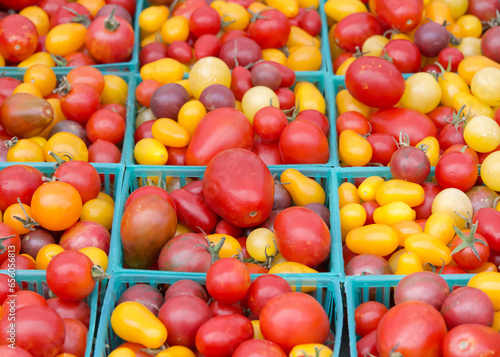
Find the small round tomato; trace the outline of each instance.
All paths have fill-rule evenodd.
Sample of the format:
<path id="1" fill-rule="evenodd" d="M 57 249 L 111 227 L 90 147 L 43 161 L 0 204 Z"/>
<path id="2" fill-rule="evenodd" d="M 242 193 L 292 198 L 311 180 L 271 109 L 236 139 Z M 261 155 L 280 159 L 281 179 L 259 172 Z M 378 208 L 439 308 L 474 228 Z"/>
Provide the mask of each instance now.
<path id="1" fill-rule="evenodd" d="M 135 145 L 134 150 L 134 157 L 137 163 L 141 165 L 165 165 L 168 160 L 168 152 L 164 145 L 159 141 L 153 138 L 146 138 L 141 140 Z"/>
<path id="2" fill-rule="evenodd" d="M 246 248 L 250 256 L 258 261 L 262 262 L 266 261 L 269 257 L 273 256 L 277 253 L 276 246 L 274 240 L 274 236 L 273 232 L 268 229 L 264 228 L 259 228 L 252 231 L 248 236 L 246 243 Z"/>
<path id="3" fill-rule="evenodd" d="M 66 251 L 60 245 L 56 244 L 47 244 L 38 251 L 36 258 L 36 269 L 39 270 L 46 270 L 49 263 L 56 255 L 60 253 Z"/>
<path id="4" fill-rule="evenodd" d="M 208 293 L 216 300 L 227 304 L 232 304 L 241 300 L 248 292 L 250 285 L 250 275 L 245 265 L 235 258 L 223 258 L 212 264 L 207 273 L 206 284 Z"/>
<path id="5" fill-rule="evenodd" d="M 72 160 L 88 161 L 89 157 L 89 152 L 83 140 L 73 134 L 65 132 L 59 132 L 51 137 L 47 142 L 44 148 L 45 158 L 46 162 L 56 162 L 56 159 L 48 153 L 51 152 L 63 159 Z"/>
<path id="6" fill-rule="evenodd" d="M 9 15 L 0 21 L 0 55 L 6 60 L 11 62 L 18 63 L 28 58 L 34 53 L 38 43 L 38 33 L 36 28 L 32 21 L 25 17 L 20 15 Z"/>
<path id="7" fill-rule="evenodd" d="M 88 138 L 92 143 L 99 139 L 108 141 L 114 144 L 118 144 L 123 140 L 125 133 L 125 121 L 119 114 L 111 110 L 106 109 L 102 109 L 95 112 L 89 119 L 86 126 L 86 130 Z"/>
<path id="8" fill-rule="evenodd" d="M 91 221 L 99 223 L 107 229 L 111 230 L 112 226 L 114 206 L 113 204 L 109 202 L 102 199 L 96 198 L 97 199 L 92 199 L 84 203 L 81 214 L 80 219 L 82 221 Z"/>

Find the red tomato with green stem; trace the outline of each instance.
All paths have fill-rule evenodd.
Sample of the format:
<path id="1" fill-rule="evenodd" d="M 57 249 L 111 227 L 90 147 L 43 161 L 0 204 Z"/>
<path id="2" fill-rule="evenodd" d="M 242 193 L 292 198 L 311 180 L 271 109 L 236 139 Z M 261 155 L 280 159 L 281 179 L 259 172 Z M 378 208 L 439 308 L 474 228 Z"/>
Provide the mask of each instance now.
<path id="1" fill-rule="evenodd" d="M 444 68 L 448 68 L 450 65 L 450 72 L 457 72 L 459 63 L 464 59 L 464 55 L 459 49 L 452 47 L 448 47 L 442 50 L 441 50 L 438 56 L 438 61 L 440 65 Z"/>
<path id="2" fill-rule="evenodd" d="M 250 287 L 250 275 L 244 263 L 234 258 L 224 258 L 215 262 L 208 270 L 206 280 L 206 285 L 208 293 L 216 300 L 226 304 L 232 304 L 237 302 L 244 298 Z"/>
<path id="3" fill-rule="evenodd" d="M 329 158 L 329 145 L 327 137 L 317 125 L 309 121 L 303 120 L 296 120 L 286 126 L 281 135 L 279 143 L 279 148 L 284 164 L 324 164 L 328 162 Z"/>
<path id="4" fill-rule="evenodd" d="M 56 91 L 62 96 L 61 101 L 61 109 L 66 118 L 77 122 L 82 125 L 85 125 L 92 115 L 99 109 L 100 103 L 100 97 L 98 92 L 93 88 L 84 84 L 80 84 L 70 85 L 69 81 L 63 77 L 61 86 Z"/>
<path id="5" fill-rule="evenodd" d="M 442 106 L 439 106 L 432 111 L 426 114 L 434 123 L 436 126 L 439 132 L 447 125 L 448 125 L 453 118 L 454 112 L 455 114 L 454 108 Z"/>
<path id="6" fill-rule="evenodd" d="M 452 242 L 452 246 L 451 247 L 453 259 L 459 267 L 465 270 L 472 270 L 477 269 L 485 263 L 487 262 L 490 254 L 490 249 L 487 240 L 481 234 L 476 232 L 478 224 L 477 223 L 472 225 L 471 229 L 461 230 L 455 227 L 454 227 L 456 234 Z"/>
<path id="7" fill-rule="evenodd" d="M 361 48 L 366 39 L 375 35 L 382 35 L 384 32 L 384 28 L 379 21 L 373 14 L 366 12 L 349 14 L 337 23 L 334 32 L 335 43 L 344 50 L 351 52 L 355 52 L 357 47 Z"/>
<path id="8" fill-rule="evenodd" d="M 73 19 L 81 21 L 87 21 L 89 24 L 91 15 L 89 10 L 85 6 L 81 5 L 83 4 L 70 2 L 58 7 L 54 12 L 50 19 L 50 28 L 54 27 L 61 24 L 70 23 Z"/>
<path id="9" fill-rule="evenodd" d="M 287 88 L 278 88 L 275 92 L 278 98 L 278 100 L 280 104 L 280 109 L 283 110 L 289 110 L 295 107 L 295 95 L 291 89 Z"/>
<path id="10" fill-rule="evenodd" d="M 287 43 L 291 28 L 289 19 L 281 12 L 275 9 L 265 9 L 262 11 L 253 15 L 248 28 L 248 34 L 251 39 L 257 42 L 262 49 L 275 48 L 281 48 Z"/>
<path id="11" fill-rule="evenodd" d="M 219 15 L 217 11 L 213 8 L 206 6 L 197 9 L 193 12 L 189 20 L 189 30 L 195 37 L 199 37 L 205 34 L 217 35 L 220 30 L 221 26 L 221 20 Z"/>
<path id="12" fill-rule="evenodd" d="M 388 27 L 395 28 L 405 33 L 410 31 L 418 26 L 421 20 L 424 8 L 423 1 L 415 0 L 406 1 L 404 6 L 399 6 L 397 3 L 390 0 L 374 0 L 375 9 L 374 7 L 375 12 L 383 23 Z"/>
<path id="13" fill-rule="evenodd" d="M 421 55 L 419 50 L 417 46 L 412 42 L 408 40 L 400 39 L 388 41 L 381 53 L 382 58 L 386 55 L 392 60 L 388 60 L 395 65 L 399 69 L 401 73 L 415 73 L 419 71 L 421 64 Z"/>

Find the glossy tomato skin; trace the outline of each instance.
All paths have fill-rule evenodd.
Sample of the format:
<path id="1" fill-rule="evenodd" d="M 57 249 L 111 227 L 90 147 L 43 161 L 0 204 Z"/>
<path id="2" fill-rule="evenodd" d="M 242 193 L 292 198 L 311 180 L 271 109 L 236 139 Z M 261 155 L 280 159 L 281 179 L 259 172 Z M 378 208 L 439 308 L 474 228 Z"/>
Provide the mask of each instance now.
<path id="1" fill-rule="evenodd" d="M 279 148 L 279 141 L 273 142 L 267 143 L 269 142 L 265 142 L 260 138 L 256 138 L 252 151 L 253 152 L 258 155 L 261 160 L 267 165 L 283 165 L 283 160 Z"/>
<path id="2" fill-rule="evenodd" d="M 370 354 L 374 356 L 378 356 L 378 352 L 376 344 L 376 330 L 374 330 L 357 341 L 356 346 L 358 354 L 358 357 L 364 357 L 369 355 Z"/>
<path id="3" fill-rule="evenodd" d="M 196 335 L 196 349 L 206 357 L 230 357 L 239 345 L 245 341 L 252 339 L 254 333 L 252 324 L 246 317 L 238 315 L 229 315 L 216 317 L 211 319 L 201 326 Z"/>
<path id="4" fill-rule="evenodd" d="M 68 318 L 75 319 L 83 323 L 87 328 L 89 327 L 91 311 L 89 306 L 85 300 L 80 300 L 74 301 L 64 300 L 58 297 L 47 299 L 47 304 L 49 308 L 56 312 L 62 319 Z"/>
<path id="5" fill-rule="evenodd" d="M 287 293 L 292 291 L 292 290 L 288 282 L 284 279 L 276 275 L 263 275 L 255 279 L 251 285 L 247 295 L 248 306 L 252 312 L 257 317 L 259 317 L 262 310 L 268 301 L 272 299 L 273 297 Z"/>
<path id="6" fill-rule="evenodd" d="M 93 88 L 84 84 L 73 84 L 71 88 L 70 92 L 61 99 L 61 109 L 66 118 L 77 122 L 80 124 L 85 125 L 92 115 L 98 110 L 100 103 L 99 93 Z"/>
<path id="7" fill-rule="evenodd" d="M 88 331 L 87 327 L 77 320 L 73 319 L 67 319 L 63 319 L 65 330 L 65 338 L 62 350 L 66 353 L 70 353 L 78 357 L 81 357 L 85 355 L 87 340 L 87 335 Z"/>
<path id="8" fill-rule="evenodd" d="M 159 187 L 155 186 L 143 186 L 133 191 L 127 199 L 124 206 L 125 210 L 130 204 L 132 202 L 137 198 L 146 195 L 151 194 L 159 196 L 163 198 L 176 210 L 176 206 L 174 201 L 170 195 L 167 191 Z"/>
<path id="9" fill-rule="evenodd" d="M 443 150 L 447 150 L 449 148 L 454 145 L 462 145 L 462 146 L 466 145 L 463 135 L 464 128 L 463 125 L 456 127 L 451 124 L 447 124 L 439 133 L 438 141 L 440 146 Z"/>
<path id="10" fill-rule="evenodd" d="M 220 108 L 212 111 L 206 115 L 196 128 L 189 144 L 186 154 L 186 165 L 195 166 L 206 165 L 219 153 L 225 150 L 235 148 L 251 149 L 253 144 L 253 129 L 248 119 L 242 113 L 235 109 L 231 108 Z"/>
<path id="11" fill-rule="evenodd" d="M 54 175 L 62 181 L 70 184 L 77 189 L 82 199 L 82 203 L 84 203 L 91 199 L 96 198 L 100 191 L 101 185 L 101 180 L 97 171 L 92 165 L 86 162 L 77 160 L 75 161 L 69 161 L 64 163 L 55 170 Z"/>
<path id="12" fill-rule="evenodd" d="M 443 190 L 437 183 L 429 182 L 425 182 L 421 184 L 424 190 L 424 202 L 420 205 L 413 208 L 416 213 L 416 219 L 427 219 L 432 213 L 432 203 L 437 194 Z"/>
<path id="13" fill-rule="evenodd" d="M 207 235 L 213 232 L 217 223 L 217 215 L 210 209 L 205 201 L 199 196 L 189 191 L 182 189 L 171 191 L 170 197 L 174 200 L 176 208 L 177 216 L 179 222 L 194 231 L 200 233 L 205 232 Z"/>
<path id="14" fill-rule="evenodd" d="M 324 164 L 328 162 L 329 158 L 329 146 L 327 137 L 317 125 L 309 121 L 303 120 L 296 120 L 285 127 L 281 134 L 279 145 L 280 151 L 284 164 Z"/>
<path id="15" fill-rule="evenodd" d="M 262 223 L 269 215 L 272 209 L 274 194 L 274 182 L 271 174 L 264 162 L 251 152 L 243 149 L 230 149 L 219 154 L 208 164 L 203 181 L 203 193 L 205 200 L 212 211 L 238 227 L 250 227 Z M 249 177 L 248 172 L 255 173 Z"/>
<path id="16" fill-rule="evenodd" d="M 260 14 L 266 18 L 257 18 L 255 21 L 251 22 L 248 28 L 248 33 L 250 38 L 257 42 L 262 49 L 275 48 L 281 48 L 286 44 L 289 37 L 291 28 L 289 19 L 280 11 L 275 9 L 269 9 L 261 12 Z M 272 33 L 272 36 L 268 35 Z"/>
<path id="17" fill-rule="evenodd" d="M 487 241 L 491 251 L 495 252 L 500 253 L 500 212 L 493 208 L 481 208 L 473 217 L 473 223 L 478 223 L 477 232 L 484 236 Z"/>
<path id="18" fill-rule="evenodd" d="M 395 306 L 386 313 L 380 322 L 377 331 L 377 348 L 381 356 L 389 356 L 391 352 L 400 352 L 406 357 L 420 357 L 422 356 L 437 357 L 441 356 L 441 344 L 447 332 L 446 324 L 438 311 L 430 305 L 419 301 L 409 301 Z"/>
<path id="19" fill-rule="evenodd" d="M 370 144 L 372 148 L 372 157 L 370 161 L 372 163 L 377 163 L 381 164 L 385 166 L 389 163 L 391 159 L 393 154 L 398 148 L 397 144 L 392 136 L 387 134 L 379 133 L 375 133 L 367 137 L 367 139 Z"/>
<path id="20" fill-rule="evenodd" d="M 303 207 L 290 207 L 279 213 L 274 222 L 274 227 L 275 239 L 278 249 L 285 259 L 303 264 L 311 267 L 315 267 L 319 265 L 327 259 L 330 253 L 331 243 L 330 231 L 322 219 L 315 212 Z"/>
<path id="21" fill-rule="evenodd" d="M 104 163 L 119 163 L 121 159 L 121 153 L 117 146 L 110 142 L 105 140 L 98 139 L 88 148 L 89 154 L 89 162 Z"/>
<path id="22" fill-rule="evenodd" d="M 38 42 L 38 33 L 36 28 L 32 21 L 25 17 L 20 15 L 9 15 L 0 21 L 0 54 L 6 61 L 18 63 L 26 59 L 35 52 Z"/>
<path id="23" fill-rule="evenodd" d="M 242 343 L 235 351 L 231 357 L 285 357 L 287 356 L 281 347 L 273 342 L 259 339 L 252 339 Z"/>
<path id="24" fill-rule="evenodd" d="M 365 56 L 355 60 L 348 68 L 345 77 L 346 88 L 353 97 L 364 104 L 376 108 L 389 108 L 397 104 L 403 95 L 405 88 L 405 82 L 401 73 L 395 65 L 381 58 L 372 56 Z"/>
<path id="25" fill-rule="evenodd" d="M 329 333 L 329 322 L 328 317 L 322 306 L 312 297 L 306 294 L 297 292 L 292 292 L 277 296 L 271 299 L 262 310 L 260 317 L 260 323 L 261 331 L 265 339 L 276 343 L 288 354 L 294 346 L 307 343 L 325 343 Z"/>
<path id="26" fill-rule="evenodd" d="M 450 107 L 443 106 L 439 106 L 432 111 L 426 114 L 434 123 L 438 129 L 438 131 L 441 131 L 445 126 L 449 124 L 449 120 L 451 120 L 455 111 L 454 112 L 454 108 Z"/>
<path id="27" fill-rule="evenodd" d="M 386 306 L 378 302 L 372 301 L 368 301 L 356 307 L 355 312 L 356 333 L 360 336 L 363 337 L 367 335 L 376 330 L 379 323 L 382 318 L 388 310 Z"/>
<path id="28" fill-rule="evenodd" d="M 406 1 L 404 6 L 400 6 L 399 3 L 389 0 L 374 0 L 375 8 L 375 12 L 386 26 L 395 28 L 405 33 L 410 31 L 418 26 L 420 22 L 424 8 L 422 1 L 414 0 Z"/>
<path id="29" fill-rule="evenodd" d="M 168 271 L 193 272 L 207 272 L 212 263 L 212 259 L 210 254 L 203 246 L 208 247 L 207 241 L 202 234 L 194 233 L 184 233 L 173 238 L 162 248 L 158 260 L 159 270 Z"/>
<path id="30" fill-rule="evenodd" d="M 223 304 L 216 300 L 214 300 L 209 303 L 209 307 L 211 312 L 212 317 L 230 315 L 240 315 L 245 316 L 245 313 L 240 303 L 228 304 Z"/>
<path id="31" fill-rule="evenodd" d="M 86 130 L 88 137 L 91 142 L 94 142 L 99 139 L 106 140 L 114 144 L 118 144 L 123 140 L 125 133 L 125 120 L 117 113 L 108 109 L 100 109 L 94 113 L 89 119 L 86 126 Z"/>
<path id="32" fill-rule="evenodd" d="M 25 349 L 18 346 L 16 346 L 16 349 L 13 349 L 7 345 L 0 345 L 0 354 L 4 357 L 33 357 L 31 353 L 27 352 Z"/>
<path id="33" fill-rule="evenodd" d="M 456 327 L 449 331 L 443 342 L 443 357 L 455 357 L 478 356 L 495 356 L 500 354 L 500 333 L 487 326 L 475 324 L 464 324 Z"/>
<path id="34" fill-rule="evenodd" d="M 449 152 L 442 156 L 437 163 L 435 170 L 435 175 L 438 183 L 443 189 L 450 188 L 456 188 L 465 192 L 473 187 L 478 177 L 478 171 L 476 162 L 467 154 L 459 152 Z"/>
<path id="35" fill-rule="evenodd" d="M 419 50 L 417 46 L 412 42 L 408 40 L 400 39 L 396 39 L 398 40 L 393 40 L 386 44 L 382 52 L 382 56 L 386 53 L 393 61 L 392 63 L 403 73 L 414 73 L 418 72 L 421 66 L 421 55 Z"/>
<path id="36" fill-rule="evenodd" d="M 3 213 L 10 205 L 17 203 L 17 198 L 20 198 L 21 202 L 30 206 L 31 204 L 31 198 L 38 187 L 42 185 L 43 183 L 42 179 L 43 175 L 38 169 L 24 165 L 13 165 L 0 170 L 0 209 Z"/>
<path id="37" fill-rule="evenodd" d="M 234 258 L 224 258 L 215 262 L 209 269 L 207 273 L 206 284 L 208 293 L 216 300 L 226 304 L 233 304 L 243 299 L 249 290 L 250 284 L 250 275 L 244 263 Z"/>
<path id="38" fill-rule="evenodd" d="M 14 237 L 7 239 L 2 242 L 2 245 L 6 248 L 5 252 L 0 254 L 0 264 L 7 260 L 9 254 L 15 253 L 16 255 L 20 253 L 21 245 L 21 240 L 19 236 L 14 229 L 5 223 L 0 221 L 0 237 L 3 238 L 10 236 Z"/>
<path id="39" fill-rule="evenodd" d="M 345 51 L 355 52 L 357 47 L 361 48 L 365 40 L 374 35 L 383 35 L 384 29 L 377 18 L 373 14 L 366 12 L 360 12 L 351 14 L 343 18 L 336 26 L 334 31 L 335 43 Z"/>
<path id="40" fill-rule="evenodd" d="M 317 125 L 322 131 L 325 135 L 327 138 L 329 135 L 329 128 L 330 130 L 328 118 L 322 113 L 320 111 L 312 109 L 307 109 L 309 110 L 304 110 L 299 113 L 296 119 L 297 120 L 303 120 L 311 122 Z"/>

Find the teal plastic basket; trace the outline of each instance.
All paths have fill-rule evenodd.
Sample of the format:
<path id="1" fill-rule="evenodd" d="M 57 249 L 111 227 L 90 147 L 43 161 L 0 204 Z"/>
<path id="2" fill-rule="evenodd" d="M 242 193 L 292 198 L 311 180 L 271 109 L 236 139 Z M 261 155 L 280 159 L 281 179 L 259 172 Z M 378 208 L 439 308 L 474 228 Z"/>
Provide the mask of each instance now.
<path id="1" fill-rule="evenodd" d="M 95 164 L 92 165 L 97 169 L 98 173 L 104 176 L 103 182 L 102 182 L 105 193 L 113 197 L 115 203 L 115 207 L 119 207 L 121 203 L 122 195 L 121 195 L 123 179 L 124 169 L 121 165 Z M 28 165 L 35 168 L 42 172 L 45 176 L 51 178 L 55 170 L 53 162 L 50 166 L 45 165 Z M 120 218 L 117 216 L 117 212 L 115 208 L 113 220 L 113 228 L 111 233 L 116 230 L 119 231 Z M 45 274 L 45 271 L 29 270 L 19 270 L 15 273 L 32 274 Z M 112 268 L 111 263 L 109 260 L 107 272 L 111 274 Z M 109 256 L 111 256 L 111 252 L 112 242 L 110 242 L 110 247 Z M 6 270 L 0 270 L 0 273 L 6 273 Z M 0 171 L 3 169 L 0 166 Z"/>
<path id="2" fill-rule="evenodd" d="M 161 284 L 172 284 L 180 280 L 187 279 L 182 275 L 175 274 L 169 275 L 152 276 L 147 274 L 130 274 L 116 273 L 110 281 L 103 304 L 101 316 L 98 326 L 94 357 L 103 357 L 108 356 L 110 352 L 124 342 L 114 332 L 111 326 L 110 317 L 120 297 L 128 287 L 140 283 L 144 283 L 158 288 Z M 333 356 L 339 356 L 340 350 L 343 320 L 342 297 L 340 289 L 340 284 L 337 278 L 321 279 L 300 277 L 296 278 L 284 277 L 290 284 L 297 286 L 297 291 L 301 291 L 302 287 L 315 287 L 316 291 L 310 293 L 324 308 L 330 319 L 331 328 L 335 336 L 335 346 Z M 205 285 L 205 279 L 200 277 L 189 279 Z"/>
<path id="3" fill-rule="evenodd" d="M 321 184 L 325 191 L 327 198 L 325 204 L 330 208 L 331 216 L 331 230 L 332 242 L 329 266 L 330 270 L 329 273 L 320 273 L 317 275 L 322 275 L 331 274 L 335 276 L 340 275 L 343 271 L 343 269 L 340 234 L 340 228 L 334 217 L 338 217 L 338 200 L 335 198 L 338 191 L 337 181 L 333 169 L 323 168 L 310 168 L 294 167 L 305 175 L 314 179 Z M 179 178 L 180 187 L 185 186 L 187 178 L 191 178 L 198 179 L 203 177 L 205 168 L 201 167 L 185 167 L 181 168 L 142 166 L 135 166 L 126 168 L 120 202 L 116 207 L 115 216 L 114 227 L 119 227 L 120 222 L 124 212 L 124 206 L 129 194 L 139 187 L 139 180 L 145 181 L 146 177 L 157 178 L 161 176 L 163 181 L 167 177 Z M 115 229 L 112 233 L 110 256 L 110 262 L 113 267 L 113 272 L 145 274 L 153 276 L 160 276 L 170 272 L 146 270 L 125 269 L 123 265 L 123 250 L 121 242 L 120 229 Z M 207 274 L 203 273 L 194 273 L 184 272 L 179 275 L 188 278 L 198 277 L 202 278 Z M 289 167 L 274 166 L 270 168 L 271 173 L 279 175 Z"/>
<path id="4" fill-rule="evenodd" d="M 133 133 L 128 130 L 129 125 L 128 124 L 135 121 L 135 107 L 134 103 L 135 99 L 135 78 L 133 74 L 125 72 L 117 72 L 101 71 L 103 75 L 115 75 L 123 79 L 128 84 L 128 89 L 126 107 L 127 111 L 126 124 L 126 129 L 121 151 L 122 151 L 120 163 L 113 165 L 124 165 L 126 158 L 126 149 L 131 146 L 125 144 L 128 142 L 133 141 Z M 16 78 L 22 82 L 26 69 L 12 68 L 8 67 L 2 76 Z M 67 75 L 71 69 L 65 69 L 63 70 L 55 71 L 58 82 L 62 77 Z M 35 162 L 27 162 L 28 165 L 44 165 L 51 168 L 55 163 L 51 162 L 45 163 Z M 19 164 L 16 162 L 0 162 L 0 169 L 13 164 Z"/>
<path id="5" fill-rule="evenodd" d="M 45 271 L 15 271 L 12 277 L 14 278 L 22 290 L 29 290 L 38 293 L 48 299 L 48 295 L 44 295 L 44 285 L 46 285 L 46 280 Z M 103 291 L 100 284 L 97 283 L 91 295 L 89 295 L 86 299 L 91 311 L 86 348 L 85 357 L 92 357 L 94 337 L 97 327 L 98 294 Z M 0 271 L 0 273 L 11 275 L 4 271 Z M 100 294 L 104 297 L 104 293 Z"/>
<path id="6" fill-rule="evenodd" d="M 351 357 L 357 357 L 356 342 L 360 339 L 355 330 L 355 326 L 354 313 L 357 306 L 364 302 L 372 300 L 379 302 L 390 308 L 394 306 L 393 295 L 393 290 L 399 282 L 405 276 L 391 275 L 385 275 L 383 276 L 363 276 L 347 277 L 344 285 L 345 288 L 347 307 L 349 343 Z M 466 286 L 472 275 L 468 274 L 440 275 L 445 279 L 449 286 L 451 291 L 456 288 Z"/>
<path id="7" fill-rule="evenodd" d="M 305 165 L 299 165 L 307 167 L 316 166 L 338 166 L 338 153 L 336 136 L 337 136 L 334 118 L 335 108 L 335 96 L 333 93 L 333 84 L 330 76 L 317 72 L 296 72 L 296 82 L 299 82 L 303 81 L 315 84 L 321 92 L 325 99 L 326 105 L 326 115 L 330 124 L 330 128 L 328 140 L 329 142 L 329 161 L 324 165 L 317 164 Z M 135 126 L 135 115 L 132 121 L 127 121 L 127 131 L 131 131 L 131 134 L 124 143 L 127 147 L 126 159 L 125 160 L 127 166 L 137 165 L 134 158 L 134 148 L 135 144 L 134 135 L 136 129 Z M 143 81 L 138 73 L 135 78 L 135 84 L 137 85 Z M 190 167 L 188 166 L 177 166 L 167 165 L 170 167 Z M 278 165 L 282 167 L 286 165 Z"/>

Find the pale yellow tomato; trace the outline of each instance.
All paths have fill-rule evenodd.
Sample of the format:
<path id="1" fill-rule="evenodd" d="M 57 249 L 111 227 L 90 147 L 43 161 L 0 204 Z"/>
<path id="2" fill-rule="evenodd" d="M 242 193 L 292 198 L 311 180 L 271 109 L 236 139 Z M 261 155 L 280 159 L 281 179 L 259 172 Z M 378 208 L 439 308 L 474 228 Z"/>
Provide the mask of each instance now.
<path id="1" fill-rule="evenodd" d="M 441 89 L 435 78 L 430 74 L 426 72 L 421 72 L 411 75 L 406 81 L 406 88 L 402 98 L 401 99 L 401 103 L 404 107 L 416 110 L 422 113 L 427 113 L 435 109 L 439 104 L 441 100 Z"/>

